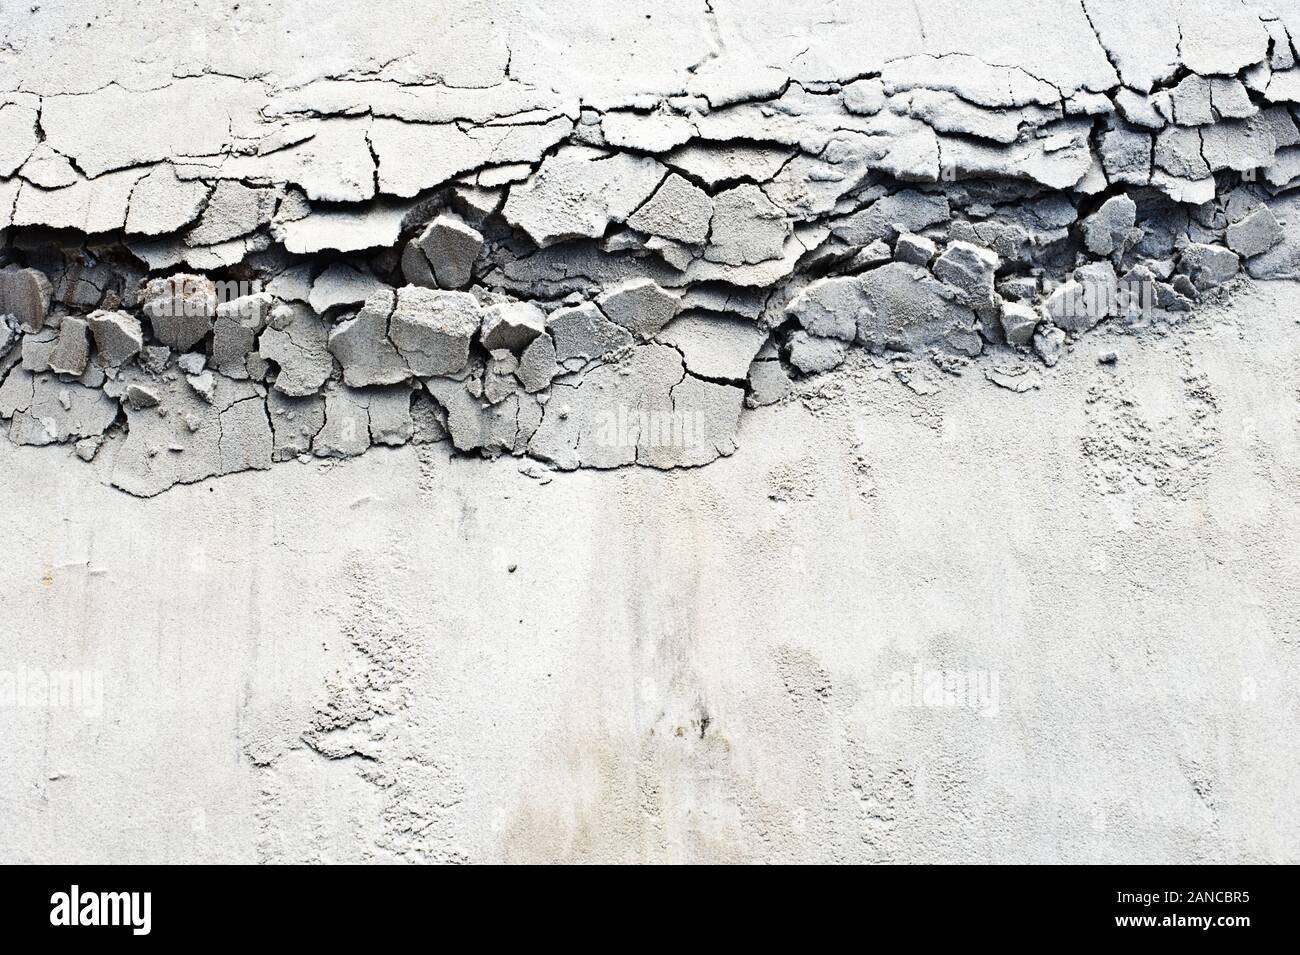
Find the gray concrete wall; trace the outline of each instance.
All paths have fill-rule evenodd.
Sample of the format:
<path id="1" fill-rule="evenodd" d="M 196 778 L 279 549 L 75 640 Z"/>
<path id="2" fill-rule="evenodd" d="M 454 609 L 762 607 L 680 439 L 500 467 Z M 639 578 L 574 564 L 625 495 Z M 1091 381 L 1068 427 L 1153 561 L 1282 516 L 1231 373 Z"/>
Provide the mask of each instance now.
<path id="1" fill-rule="evenodd" d="M 103 689 L 100 704 L 0 706 L 0 854 L 6 862 L 357 861 L 624 861 L 1295 862 L 1299 858 L 1297 685 L 1300 429 L 1300 294 L 1293 283 L 1244 284 L 1224 304 L 1158 336 L 1098 332 L 1024 394 L 993 386 L 978 368 L 954 378 L 924 361 L 894 365 L 857 353 L 843 371 L 806 382 L 796 400 L 745 416 L 736 454 L 700 470 L 662 472 L 641 468 L 528 477 L 515 462 L 450 458 L 445 444 L 239 474 L 136 500 L 108 486 L 94 467 L 67 467 L 64 449 L 0 447 L 4 634 L 0 671 L 89 672 Z M 913 695 L 930 670 L 963 679 L 964 696 Z"/>

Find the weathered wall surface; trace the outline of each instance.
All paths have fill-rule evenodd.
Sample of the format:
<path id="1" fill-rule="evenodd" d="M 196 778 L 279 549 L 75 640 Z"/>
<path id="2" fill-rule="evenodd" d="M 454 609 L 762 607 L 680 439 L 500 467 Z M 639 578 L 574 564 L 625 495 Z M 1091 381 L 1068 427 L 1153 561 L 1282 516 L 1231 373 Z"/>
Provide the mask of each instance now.
<path id="1" fill-rule="evenodd" d="M 450 459 L 442 445 L 374 453 L 336 465 L 291 463 L 135 500 L 61 463 L 58 450 L 4 447 L 5 658 L 33 668 L 103 671 L 103 714 L 94 719 L 66 706 L 1 709 L 0 842 L 5 860 L 618 860 L 1297 861 L 1300 836 L 1291 798 L 1298 785 L 1296 536 L 1300 535 L 1300 330 L 1295 286 L 1275 283 L 1239 290 L 1232 303 L 1162 337 L 1105 336 L 1042 375 L 1041 387 L 1017 395 L 972 373 L 954 379 L 918 363 L 905 378 L 865 360 L 795 400 L 745 417 L 737 454 L 701 470 L 562 474 L 544 484 L 503 462 Z M 952 703 L 897 693 L 919 670 L 975 675 L 989 692 Z M 1114 367 L 1096 362 L 1096 347 L 1118 351 Z"/>
<path id="2" fill-rule="evenodd" d="M 76 2 L 9 11 L 0 61 L 0 415 L 17 445 L 67 444 L 86 462 L 114 435 L 112 484 L 137 496 L 302 456 L 348 458 L 374 447 L 449 441 L 462 453 L 525 456 L 548 468 L 696 467 L 733 453 L 742 411 L 783 400 L 793 379 L 838 368 L 850 350 L 930 356 L 943 365 L 1022 358 L 1051 367 L 1067 344 L 1107 321 L 1139 330 L 1176 319 L 1234 276 L 1299 278 L 1300 142 L 1294 8 L 1264 0 L 1151 4 L 1138 16 L 1115 3 L 821 4 L 778 9 L 752 2 L 650 9 L 627 4 L 486 6 L 433 3 L 178 7 L 162 3 L 110 14 Z M 314 55 L 323 29 L 333 38 L 328 55 Z"/>
<path id="3" fill-rule="evenodd" d="M 0 563 L 13 583 L 0 591 L 0 858 L 18 860 L 369 860 L 1296 861 L 1297 436 L 1300 273 L 1300 10 L 1293 0 L 1007 0 L 466 2 L 0 3 L 0 514 Z"/>

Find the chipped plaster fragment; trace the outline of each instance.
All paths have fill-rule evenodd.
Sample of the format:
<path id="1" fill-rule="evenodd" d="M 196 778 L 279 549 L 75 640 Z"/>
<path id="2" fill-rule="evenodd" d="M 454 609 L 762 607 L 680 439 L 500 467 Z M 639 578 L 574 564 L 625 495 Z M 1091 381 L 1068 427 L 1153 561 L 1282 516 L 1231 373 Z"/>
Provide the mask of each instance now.
<path id="1" fill-rule="evenodd" d="M 313 282 L 307 301 L 316 314 L 324 315 L 333 309 L 361 305 L 372 295 L 389 287 L 371 273 L 344 263 L 334 263 L 325 269 Z"/>
<path id="2" fill-rule="evenodd" d="M 125 224 L 125 232 L 143 235 L 161 235 L 181 229 L 199 216 L 209 195 L 209 187 L 200 181 L 181 181 L 171 163 L 159 163 L 136 183 L 130 197 Z"/>
<path id="3" fill-rule="evenodd" d="M 389 322 L 389 337 L 414 374 L 421 377 L 453 375 L 464 370 L 468 362 L 470 342 L 481 324 L 481 311 L 478 301 L 470 294 L 454 291 L 433 290 L 407 285 L 397 291 L 396 304 Z"/>
<path id="4" fill-rule="evenodd" d="M 666 175 L 664 167 L 653 159 L 621 153 L 609 154 L 585 147 L 567 146 L 548 158 L 529 180 L 511 187 L 503 212 L 507 221 L 526 232 L 541 247 L 567 239 L 601 237 L 611 223 L 623 223 L 654 192 Z"/>
<path id="5" fill-rule="evenodd" d="M 387 288 L 374 291 L 356 315 L 337 324 L 329 333 L 328 348 L 341 364 L 345 383 L 352 387 L 397 383 L 410 377 L 412 371 L 389 338 L 389 320 L 396 303 L 396 292 Z"/>
<path id="6" fill-rule="evenodd" d="M 675 315 L 680 304 L 680 297 L 658 286 L 652 279 L 630 281 L 606 290 L 597 299 L 597 304 L 606 317 L 615 323 L 626 328 L 643 341 L 653 336 Z"/>
<path id="7" fill-rule="evenodd" d="M 34 225 L 73 229 L 86 233 L 106 232 L 122 228 L 126 221 L 129 201 L 136 184 L 146 173 L 140 169 L 127 169 L 104 174 L 94 179 L 81 179 L 65 187 L 49 190 L 25 182 L 19 190 L 13 216 L 14 225 Z"/>
<path id="8" fill-rule="evenodd" d="M 686 371 L 704 379 L 738 382 L 744 379 L 759 350 L 767 339 L 767 334 L 752 322 L 742 319 L 687 312 L 674 319 L 656 335 L 656 340 L 671 345 L 682 353 Z"/>
<path id="9" fill-rule="evenodd" d="M 329 377 L 334 364 L 328 349 L 328 329 L 316 313 L 308 307 L 297 304 L 284 304 L 272 310 L 268 326 L 258 339 L 258 352 L 262 357 L 275 363 L 280 370 L 274 381 L 275 389 L 291 397 L 301 397 L 315 393 Z"/>
<path id="10" fill-rule="evenodd" d="M 630 227 L 639 231 L 693 246 L 701 245 L 708 237 L 713 210 L 709 195 L 676 173 L 669 175 L 650 199 L 627 220 Z"/>

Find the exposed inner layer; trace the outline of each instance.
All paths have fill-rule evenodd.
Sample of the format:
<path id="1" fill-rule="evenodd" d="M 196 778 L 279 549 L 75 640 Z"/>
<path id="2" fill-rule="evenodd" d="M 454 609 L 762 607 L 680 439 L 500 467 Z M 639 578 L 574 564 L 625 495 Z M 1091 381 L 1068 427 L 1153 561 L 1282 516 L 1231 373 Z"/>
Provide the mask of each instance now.
<path id="1" fill-rule="evenodd" d="M 435 78 L 342 70 L 297 83 L 210 70 L 144 83 L 49 91 L 28 75 L 0 97 L 0 410 L 15 444 L 66 443 L 84 460 L 111 453 L 113 484 L 135 495 L 301 456 L 349 457 L 376 445 L 447 441 L 456 452 L 526 456 L 545 468 L 696 467 L 733 452 L 743 409 L 784 400 L 795 377 L 833 372 L 853 347 L 890 362 L 928 362 L 955 374 L 977 361 L 993 383 L 1019 391 L 1100 322 L 1136 333 L 1187 314 L 1201 297 L 1244 272 L 1256 278 L 1300 278 L 1300 81 L 1293 14 L 1252 3 L 1169 10 L 1179 40 L 1162 60 L 1156 43 L 1124 48 L 1117 4 L 1089 3 L 1070 13 L 1083 39 L 1057 77 L 967 52 L 904 51 L 862 70 L 789 59 L 779 66 L 743 62 L 714 36 L 712 54 L 674 75 L 593 97 L 565 82 L 516 77 L 509 56 L 496 82 L 460 86 Z"/>

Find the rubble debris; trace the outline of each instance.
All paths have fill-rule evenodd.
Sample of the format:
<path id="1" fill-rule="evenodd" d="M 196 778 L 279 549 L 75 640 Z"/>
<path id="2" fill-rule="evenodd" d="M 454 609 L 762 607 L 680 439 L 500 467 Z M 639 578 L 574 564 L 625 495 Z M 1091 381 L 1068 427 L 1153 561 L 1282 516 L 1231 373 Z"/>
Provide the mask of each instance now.
<path id="1" fill-rule="evenodd" d="M 651 338 L 672 319 L 680 303 L 680 297 L 666 291 L 651 279 L 639 279 L 626 282 L 605 291 L 595 300 L 600 309 L 610 320 L 634 333 L 641 340 Z"/>
<path id="2" fill-rule="evenodd" d="M 574 358 L 597 359 L 607 355 L 620 353 L 632 345 L 632 335 L 626 328 L 609 320 L 593 302 L 580 305 L 560 308 L 548 316 L 546 329 L 554 345 L 556 360 L 562 363 Z"/>
<path id="3" fill-rule="evenodd" d="M 1239 269 L 1240 261 L 1237 253 L 1219 246 L 1202 243 L 1193 243 L 1183 248 L 1178 267 L 1179 274 L 1186 275 L 1198 291 L 1204 291 L 1224 283 L 1235 277 Z"/>
<path id="4" fill-rule="evenodd" d="M 310 307 L 295 303 L 276 306 L 271 313 L 267 327 L 258 338 L 258 353 L 279 367 L 273 385 L 274 389 L 292 397 L 302 397 L 316 392 L 330 376 L 333 366 L 332 358 L 328 350 L 328 331 L 325 325 Z"/>
<path id="5" fill-rule="evenodd" d="M 923 266 L 928 266 L 937 253 L 937 244 L 927 237 L 906 233 L 899 236 L 895 244 L 893 256 L 897 261 Z"/>
<path id="6" fill-rule="evenodd" d="M 1082 222 L 1084 241 L 1088 251 L 1097 256 L 1109 256 L 1140 238 L 1140 234 L 1133 234 L 1136 221 L 1137 207 L 1135 202 L 1125 194 L 1108 198 L 1098 210 Z"/>
<path id="7" fill-rule="evenodd" d="M 351 387 L 394 384 L 410 377 L 411 370 L 389 336 L 389 322 L 396 304 L 396 292 L 386 288 L 377 290 L 368 297 L 360 311 L 354 317 L 342 321 L 329 331 L 328 348 L 342 366 L 344 382 Z"/>
<path id="8" fill-rule="evenodd" d="M 419 236 L 409 241 L 403 253 L 402 270 L 409 283 L 433 288 L 462 289 L 470 284 L 474 264 L 484 245 L 484 237 L 455 214 L 444 213 L 433 220 Z"/>
<path id="9" fill-rule="evenodd" d="M 478 301 L 469 293 L 426 289 L 415 286 L 405 286 L 397 291 L 395 307 L 389 320 L 389 338 L 413 373 L 421 377 L 456 374 L 464 370 L 468 362 L 471 338 L 478 332 L 481 322 L 481 311 Z"/>
<path id="10" fill-rule="evenodd" d="M 39 331 L 44 325 L 51 301 L 52 285 L 45 273 L 33 268 L 22 268 L 10 265 L 0 269 L 0 314 L 13 315 L 28 331 Z"/>
<path id="11" fill-rule="evenodd" d="M 526 302 L 506 302 L 492 305 L 483 310 L 480 340 L 484 348 L 490 351 L 503 349 L 520 354 L 545 331 L 546 314 L 534 304 Z"/>
<path id="12" fill-rule="evenodd" d="M 1009 345 L 1024 346 L 1029 344 L 1040 319 L 1039 313 L 1033 308 L 1020 302 L 1008 302 L 1004 301 L 1001 306 L 1001 322 L 1005 340 Z"/>
<path id="13" fill-rule="evenodd" d="M 161 343 L 177 350 L 187 350 L 195 345 L 211 332 L 217 304 L 216 288 L 212 281 L 202 276 L 181 273 L 167 278 L 149 280 L 145 287 L 142 306 L 144 314 L 150 321 L 153 336 Z"/>
<path id="14" fill-rule="evenodd" d="M 622 223 L 652 195 L 667 173 L 660 163 L 647 157 L 620 153 L 611 154 L 585 146 L 565 146 L 544 161 L 538 171 L 525 182 L 511 187 L 503 211 L 506 221 L 524 231 L 541 247 L 564 240 L 601 237 L 611 222 Z"/>
<path id="15" fill-rule="evenodd" d="M 1178 320 L 1241 276 L 1300 281 L 1300 115 L 1294 31 L 1272 0 L 1210 16 L 1188 4 L 1171 11 L 1168 38 L 1133 30 L 1116 4 L 1088 4 L 1063 55 L 1035 68 L 993 64 L 970 52 L 901 52 L 858 70 L 808 57 L 742 70 L 715 52 L 676 81 L 582 97 L 483 67 L 453 83 L 408 63 L 285 87 L 277 74 L 194 68 L 157 83 L 114 83 L 57 93 L 6 93 L 0 109 L 0 413 L 16 443 L 64 443 L 83 461 L 109 456 L 113 484 L 136 495 L 291 458 L 345 459 L 379 446 L 449 441 L 458 453 L 523 456 L 550 469 L 697 466 L 734 451 L 739 413 L 785 400 L 801 376 L 856 372 L 855 348 L 920 391 L 970 367 L 1010 394 L 1028 391 L 1103 323 L 1129 335 Z"/>
<path id="16" fill-rule="evenodd" d="M 1267 251 L 1279 243 L 1284 235 L 1284 230 L 1271 209 L 1265 205 L 1261 206 L 1240 220 L 1229 225 L 1226 230 L 1226 241 L 1229 248 L 1243 258 L 1251 258 Z"/>
<path id="17" fill-rule="evenodd" d="M 306 301 L 317 314 L 325 315 L 334 309 L 361 305 L 375 292 L 389 287 L 372 274 L 343 263 L 335 263 L 324 270 L 313 282 Z"/>
<path id="18" fill-rule="evenodd" d="M 60 323 L 57 342 L 47 359 L 48 367 L 53 371 L 62 375 L 80 376 L 86 369 L 90 354 L 90 343 L 87 323 L 85 319 L 72 316 L 64 316 Z"/>

